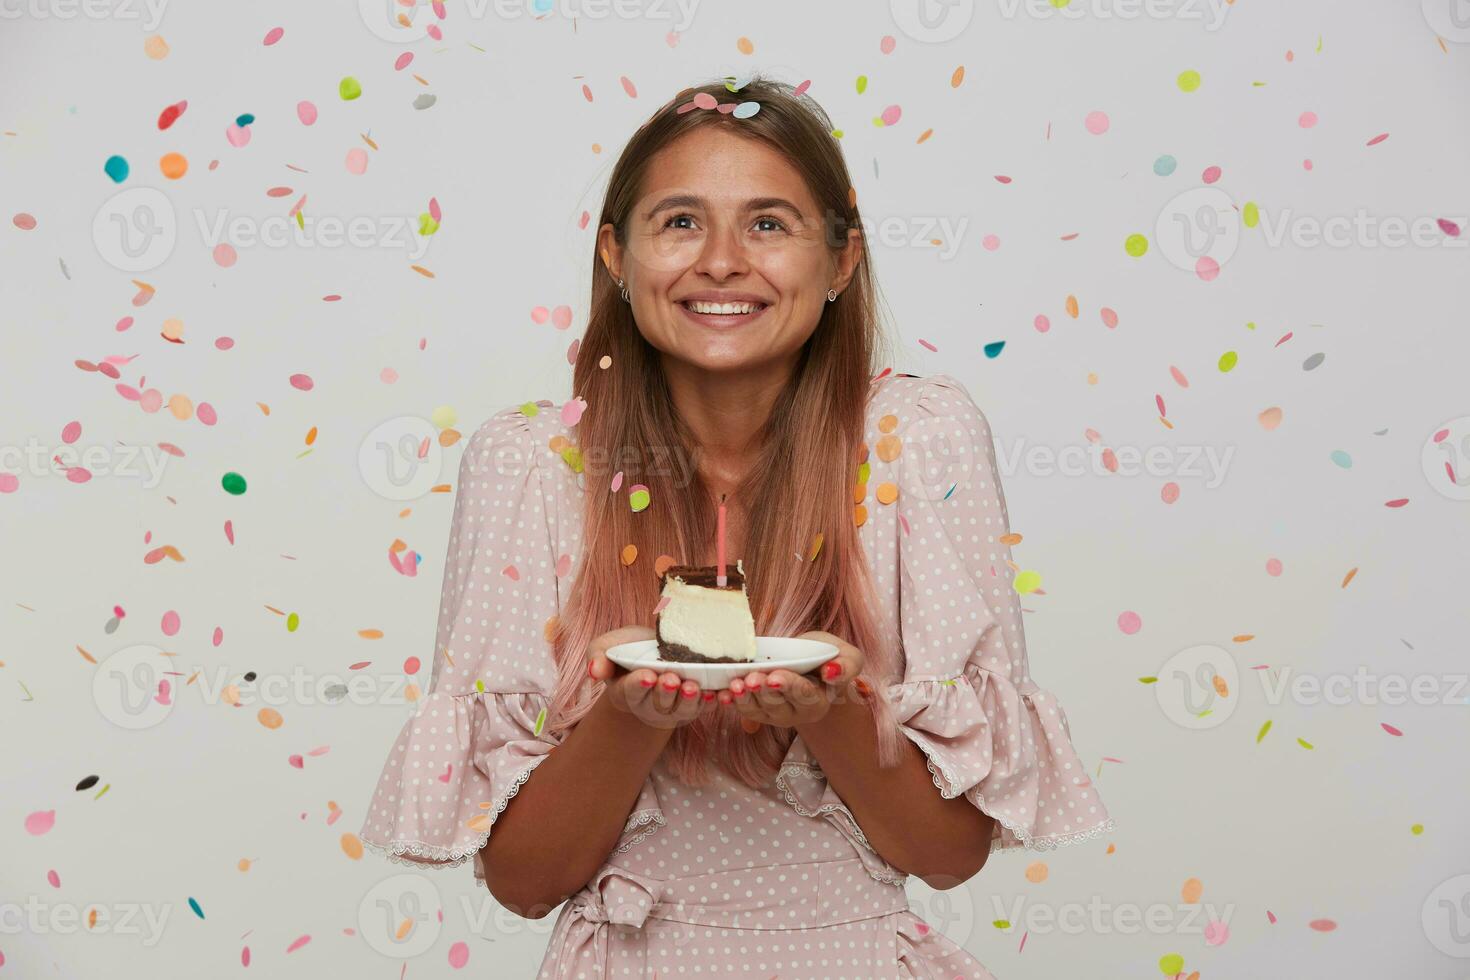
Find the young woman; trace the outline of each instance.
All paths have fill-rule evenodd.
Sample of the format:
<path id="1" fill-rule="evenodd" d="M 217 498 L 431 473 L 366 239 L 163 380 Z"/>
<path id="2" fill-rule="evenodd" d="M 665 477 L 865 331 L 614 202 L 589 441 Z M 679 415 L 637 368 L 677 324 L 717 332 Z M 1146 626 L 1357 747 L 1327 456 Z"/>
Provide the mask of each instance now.
<path id="1" fill-rule="evenodd" d="M 716 83 L 682 92 L 635 133 L 612 172 L 599 226 L 588 327 L 576 358 L 570 412 L 544 401 L 497 413 L 465 446 L 445 571 L 432 689 L 393 747 L 361 835 L 364 841 L 419 866 L 454 866 L 475 858 L 476 875 L 509 910 L 539 918 L 564 901 L 540 976 L 555 977 L 990 977 L 984 966 L 909 910 L 903 883 L 912 874 L 938 888 L 957 887 L 981 869 L 993 847 L 1048 848 L 1097 836 L 1112 825 L 1071 744 L 1063 710 L 1030 676 L 988 421 L 958 381 L 880 372 L 875 287 L 848 172 L 824 111 L 788 86 L 757 78 L 741 86 Z M 840 653 L 812 674 L 755 670 L 716 693 L 669 672 L 623 671 L 604 656 L 611 644 L 648 637 L 665 564 L 714 564 L 716 500 L 725 498 L 729 560 L 742 559 L 758 635 L 820 637 Z M 646 486 L 651 503 L 636 510 L 629 490 Z"/>

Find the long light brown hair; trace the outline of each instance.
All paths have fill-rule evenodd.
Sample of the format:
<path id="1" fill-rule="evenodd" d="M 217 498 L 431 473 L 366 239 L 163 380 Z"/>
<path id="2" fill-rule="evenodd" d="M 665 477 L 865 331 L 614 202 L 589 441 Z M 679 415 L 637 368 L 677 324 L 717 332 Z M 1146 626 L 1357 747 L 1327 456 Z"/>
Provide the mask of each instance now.
<path id="1" fill-rule="evenodd" d="M 871 579 L 854 522 L 854 492 L 861 457 L 865 411 L 875 367 L 884 352 L 868 250 L 863 248 L 850 283 L 823 311 L 761 433 L 760 460 L 735 491 L 749 517 L 742 562 L 758 635 L 782 636 L 825 629 L 863 649 L 867 663 L 862 680 L 873 710 L 881 764 L 893 765 L 899 757 L 900 739 L 885 692 L 895 673 L 897 653 L 880 642 Z M 591 638 L 625 625 L 653 625 L 660 586 L 653 567 L 659 555 L 694 564 L 716 536 L 716 503 L 694 465 L 685 474 L 661 464 L 670 448 L 686 462 L 700 457 L 693 437 L 676 412 L 657 350 L 644 339 L 610 275 L 594 253 L 589 321 L 575 362 L 573 392 L 588 404 L 574 437 L 582 459 L 624 471 L 619 493 L 611 490 L 607 473 L 586 471 L 583 548 L 571 594 L 551 633 L 558 673 L 549 730 L 565 732 L 585 715 L 602 685 L 587 678 L 587 649 Z M 825 246 L 835 253 L 861 223 L 854 190 L 829 118 L 817 103 L 782 82 L 756 77 L 733 92 L 723 81 L 685 89 L 662 107 L 633 135 L 613 168 L 598 225 L 613 224 L 619 243 L 627 242 L 628 223 L 652 157 L 680 137 L 706 126 L 720 126 L 776 149 L 798 170 L 825 217 Z M 704 783 L 711 754 L 727 772 L 755 787 L 768 783 L 788 750 L 794 730 L 766 727 L 746 735 L 733 708 L 724 707 L 675 731 L 664 758 L 677 777 L 689 784 Z M 679 110 L 702 92 L 723 103 L 758 102 L 758 114 L 741 120 L 717 109 Z M 646 485 L 652 502 L 638 513 L 630 505 L 629 488 Z M 631 565 L 620 560 L 629 544 L 638 550 Z"/>

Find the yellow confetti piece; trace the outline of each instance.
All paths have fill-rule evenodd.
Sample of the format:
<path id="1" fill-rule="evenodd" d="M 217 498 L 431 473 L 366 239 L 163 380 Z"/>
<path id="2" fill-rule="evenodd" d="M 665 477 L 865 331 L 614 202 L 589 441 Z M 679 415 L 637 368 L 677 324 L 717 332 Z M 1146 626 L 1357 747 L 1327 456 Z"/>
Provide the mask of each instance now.
<path id="1" fill-rule="evenodd" d="M 1040 588 L 1041 580 L 1039 573 L 1033 570 L 1019 572 L 1014 581 L 1014 589 L 1021 594 L 1029 594 Z"/>
<path id="2" fill-rule="evenodd" d="M 363 856 L 364 851 L 362 842 L 356 835 L 349 832 L 342 835 L 340 841 L 340 845 L 342 850 L 347 857 L 353 860 L 360 860 Z"/>
<path id="3" fill-rule="evenodd" d="M 1417 835 L 1415 836 L 1423 834 L 1424 829 L 1423 825 L 1417 823 L 1412 825 L 1410 829 L 1412 834 Z"/>
<path id="4" fill-rule="evenodd" d="M 1298 744 L 1304 748 L 1310 750 L 1314 749 L 1316 747 L 1314 745 L 1299 737 L 1297 740 Z"/>
<path id="5" fill-rule="evenodd" d="M 268 729 L 274 730 L 280 728 L 283 723 L 283 718 L 279 712 L 272 708 L 266 707 L 259 710 L 257 716 L 258 720 L 262 725 Z"/>
<path id="6" fill-rule="evenodd" d="M 583 459 L 579 448 L 575 446 L 569 446 L 562 450 L 561 455 L 563 459 L 572 470 L 577 473 L 583 473 Z"/>
<path id="7" fill-rule="evenodd" d="M 636 561 L 638 554 L 638 550 L 635 544 L 628 544 L 623 547 L 620 556 L 623 566 L 630 566 Z"/>

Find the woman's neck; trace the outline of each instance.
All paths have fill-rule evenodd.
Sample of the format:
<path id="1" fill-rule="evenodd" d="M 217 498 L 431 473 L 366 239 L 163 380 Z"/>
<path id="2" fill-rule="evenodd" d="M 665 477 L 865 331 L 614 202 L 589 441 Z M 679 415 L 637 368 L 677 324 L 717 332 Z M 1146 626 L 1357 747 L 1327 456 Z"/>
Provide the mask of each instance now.
<path id="1" fill-rule="evenodd" d="M 698 446 L 698 469 L 714 496 L 733 491 L 753 466 L 760 451 L 759 436 L 782 389 L 788 385 L 795 371 L 795 359 L 784 365 L 766 364 L 750 371 L 734 372 L 712 372 L 664 357 L 663 365 L 675 409 L 689 429 Z"/>

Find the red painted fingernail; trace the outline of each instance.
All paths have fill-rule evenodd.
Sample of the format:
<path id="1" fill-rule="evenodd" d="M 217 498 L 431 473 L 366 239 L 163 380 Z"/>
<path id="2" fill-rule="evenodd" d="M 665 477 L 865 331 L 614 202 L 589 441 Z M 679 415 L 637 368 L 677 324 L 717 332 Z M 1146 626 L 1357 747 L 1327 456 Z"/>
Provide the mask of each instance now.
<path id="1" fill-rule="evenodd" d="M 716 696 L 714 692 L 705 691 L 707 692 L 703 692 L 702 699 L 705 701 L 709 701 L 713 700 Z"/>
<path id="2" fill-rule="evenodd" d="M 748 684 L 749 689 L 754 690 L 759 690 L 761 686 L 760 684 Z"/>
<path id="3" fill-rule="evenodd" d="M 781 685 L 777 681 L 771 680 L 767 680 L 767 686 L 773 689 L 780 689 Z"/>
<path id="4" fill-rule="evenodd" d="M 656 681 L 652 679 L 645 678 L 640 680 L 640 685 L 646 687 L 650 688 L 655 685 Z"/>
<path id="5" fill-rule="evenodd" d="M 665 683 L 664 685 L 665 689 L 671 691 L 676 689 L 680 686 L 678 682 L 674 682 L 670 683 Z"/>
<path id="6" fill-rule="evenodd" d="M 588 666 L 588 676 L 595 676 L 594 671 L 594 662 L 589 661 Z"/>
<path id="7" fill-rule="evenodd" d="M 682 696 L 686 698 L 694 698 L 698 691 L 690 691 L 685 689 L 681 691 Z"/>
<path id="8" fill-rule="evenodd" d="M 842 667 L 838 662 L 830 661 L 823 665 L 822 672 L 824 679 L 831 680 L 840 675 L 842 671 Z"/>

